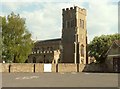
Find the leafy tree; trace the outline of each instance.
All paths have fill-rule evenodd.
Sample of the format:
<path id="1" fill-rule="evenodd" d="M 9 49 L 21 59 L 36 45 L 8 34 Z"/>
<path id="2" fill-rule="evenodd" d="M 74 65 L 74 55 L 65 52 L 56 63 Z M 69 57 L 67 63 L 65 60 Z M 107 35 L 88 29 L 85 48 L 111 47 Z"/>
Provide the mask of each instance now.
<path id="1" fill-rule="evenodd" d="M 118 40 L 120 40 L 120 34 L 114 34 L 112 35 L 101 35 L 99 38 L 98 36 L 94 37 L 94 38 L 90 43 L 88 47 L 89 52 L 89 56 L 95 57 L 96 61 L 99 63 L 103 63 L 105 60 L 107 56 L 106 53 L 110 47 L 112 45 L 113 41 Z"/>
<path id="2" fill-rule="evenodd" d="M 19 14 L 17 15 L 16 15 L 12 12 L 11 14 L 6 17 L 3 17 L 2 20 L 2 36 L 3 44 L 2 48 L 3 46 L 2 51 L 2 58 L 7 62 L 23 63 L 25 62 L 32 50 L 33 43 L 31 39 L 31 35 L 27 29 L 25 23 L 25 19 L 21 18 Z"/>

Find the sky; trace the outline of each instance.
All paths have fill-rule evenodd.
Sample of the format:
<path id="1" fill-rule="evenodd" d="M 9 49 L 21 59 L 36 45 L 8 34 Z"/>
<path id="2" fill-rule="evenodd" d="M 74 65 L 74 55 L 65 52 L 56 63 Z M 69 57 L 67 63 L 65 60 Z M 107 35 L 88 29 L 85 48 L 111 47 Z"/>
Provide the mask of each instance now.
<path id="1" fill-rule="evenodd" d="M 50 39 L 61 38 L 62 32 L 62 10 L 63 8 L 67 8 L 75 6 L 79 6 L 81 8 L 85 8 L 87 11 L 87 28 L 88 42 L 92 41 L 92 40 L 95 36 L 99 36 L 103 34 L 108 35 L 106 34 L 111 34 L 118 33 L 118 1 L 120 0 L 2 0 L 0 4 L 0 15 L 2 16 L 6 16 L 13 12 L 16 14 L 20 14 L 21 17 L 26 19 L 26 24 L 27 28 L 32 34 L 32 39 L 35 40 L 43 40 Z"/>

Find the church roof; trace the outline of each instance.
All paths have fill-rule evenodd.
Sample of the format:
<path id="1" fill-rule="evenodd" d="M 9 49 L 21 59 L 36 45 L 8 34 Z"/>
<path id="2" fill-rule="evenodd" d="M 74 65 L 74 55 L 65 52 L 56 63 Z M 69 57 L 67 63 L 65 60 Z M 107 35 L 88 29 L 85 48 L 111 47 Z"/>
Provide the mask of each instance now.
<path id="1" fill-rule="evenodd" d="M 47 42 L 57 41 L 61 41 L 61 38 L 56 38 L 58 39 L 54 39 L 42 40 L 37 41 L 36 43 Z"/>

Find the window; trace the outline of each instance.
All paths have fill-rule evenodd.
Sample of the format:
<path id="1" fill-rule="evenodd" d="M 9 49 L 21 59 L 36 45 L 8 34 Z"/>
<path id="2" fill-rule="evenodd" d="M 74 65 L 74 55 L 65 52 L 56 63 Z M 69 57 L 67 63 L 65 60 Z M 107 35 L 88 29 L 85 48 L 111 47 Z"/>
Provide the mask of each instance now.
<path id="1" fill-rule="evenodd" d="M 80 27 L 82 27 L 82 20 L 80 18 Z"/>
<path id="2" fill-rule="evenodd" d="M 37 48 L 35 48 L 34 51 L 35 55 L 37 52 Z"/>
<path id="3" fill-rule="evenodd" d="M 66 21 L 66 28 L 69 28 L 70 26 L 70 22 L 68 21 Z"/>
<path id="4" fill-rule="evenodd" d="M 84 57 L 84 45 L 82 43 L 81 48 L 81 56 Z"/>
<path id="5" fill-rule="evenodd" d="M 67 24 L 67 28 L 71 27 L 70 26 L 70 22 L 68 20 Z"/>
<path id="6" fill-rule="evenodd" d="M 67 24 L 68 24 L 66 20 L 66 27 L 67 29 Z"/>
<path id="7" fill-rule="evenodd" d="M 47 51 L 51 50 L 49 49 L 51 48 L 47 47 Z"/>
<path id="8" fill-rule="evenodd" d="M 50 47 L 50 51 L 53 51 L 53 49 L 54 48 Z"/>
<path id="9" fill-rule="evenodd" d="M 84 20 L 81 20 L 80 18 L 80 27 L 84 29 Z"/>
<path id="10" fill-rule="evenodd" d="M 42 54 L 44 52 L 44 48 L 42 46 L 41 51 L 42 49 Z"/>
<path id="11" fill-rule="evenodd" d="M 82 27 L 84 30 L 84 20 L 82 20 Z"/>

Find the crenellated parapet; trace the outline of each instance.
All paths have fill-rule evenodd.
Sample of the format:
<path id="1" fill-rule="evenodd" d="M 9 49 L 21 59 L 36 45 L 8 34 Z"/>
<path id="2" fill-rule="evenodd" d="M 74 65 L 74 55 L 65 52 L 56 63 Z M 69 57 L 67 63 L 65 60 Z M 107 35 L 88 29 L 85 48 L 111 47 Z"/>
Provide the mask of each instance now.
<path id="1" fill-rule="evenodd" d="M 75 11 L 76 13 L 76 11 L 85 15 L 86 15 L 86 9 L 78 7 L 79 6 L 73 6 L 75 7 L 66 8 L 62 9 L 63 14 L 71 11 Z"/>

